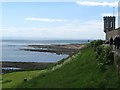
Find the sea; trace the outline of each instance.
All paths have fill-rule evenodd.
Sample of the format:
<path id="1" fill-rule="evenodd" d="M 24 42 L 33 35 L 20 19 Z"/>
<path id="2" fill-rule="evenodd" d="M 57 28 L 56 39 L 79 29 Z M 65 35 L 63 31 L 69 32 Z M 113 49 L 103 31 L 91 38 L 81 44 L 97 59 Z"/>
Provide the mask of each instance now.
<path id="1" fill-rule="evenodd" d="M 64 58 L 66 58 L 70 55 L 64 54 L 59 55 L 55 53 L 41 52 L 25 51 L 20 49 L 27 47 L 29 45 L 47 45 L 62 44 L 81 44 L 88 43 L 88 40 L 3 40 L 1 41 L 0 42 L 0 43 L 2 47 L 2 60 L 0 60 L 1 61 L 17 62 L 56 62 Z"/>

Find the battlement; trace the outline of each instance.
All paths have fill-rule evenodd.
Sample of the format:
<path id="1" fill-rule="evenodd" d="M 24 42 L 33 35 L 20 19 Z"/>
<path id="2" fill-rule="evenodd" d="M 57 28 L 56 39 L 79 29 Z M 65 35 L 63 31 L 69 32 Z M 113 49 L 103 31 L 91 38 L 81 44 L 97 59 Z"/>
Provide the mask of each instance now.
<path id="1" fill-rule="evenodd" d="M 109 21 L 114 20 L 115 22 L 116 17 L 114 16 L 105 16 L 103 17 L 105 22 L 105 20 Z"/>
<path id="2" fill-rule="evenodd" d="M 114 16 L 104 16 L 104 18 L 117 18 Z"/>

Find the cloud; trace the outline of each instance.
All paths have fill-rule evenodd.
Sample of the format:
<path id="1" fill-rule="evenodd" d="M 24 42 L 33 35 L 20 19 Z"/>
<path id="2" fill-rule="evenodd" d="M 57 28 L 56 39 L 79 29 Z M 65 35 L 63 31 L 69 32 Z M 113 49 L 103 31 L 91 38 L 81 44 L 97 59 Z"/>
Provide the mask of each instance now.
<path id="1" fill-rule="evenodd" d="M 103 27 L 102 22 L 96 21 L 97 20 L 93 20 L 91 21 L 83 22 L 79 21 L 67 22 L 65 25 L 53 27 L 35 28 L 34 27 L 32 28 L 25 27 L 23 28 L 14 27 L 8 28 L 3 30 L 3 36 L 6 37 L 6 36 L 13 37 L 11 36 L 18 37 L 22 37 L 26 38 L 26 37 L 43 39 L 44 38 L 48 38 L 48 39 L 52 38 L 55 39 L 59 38 L 66 39 L 104 39 L 104 35 L 105 37 L 103 30 L 102 25 Z"/>
<path id="2" fill-rule="evenodd" d="M 113 16 L 113 14 L 114 13 L 103 13 L 101 14 L 102 18 L 104 16 Z M 119 13 L 115 13 L 114 16 L 116 16 L 117 18 L 118 14 Z"/>
<path id="3" fill-rule="evenodd" d="M 113 13 L 102 13 L 101 16 L 113 16 Z"/>
<path id="4" fill-rule="evenodd" d="M 79 1 L 75 3 L 77 3 L 77 4 L 85 6 L 103 6 L 116 7 L 118 6 L 118 2 L 117 1 L 115 2 L 100 2 L 88 1 L 83 1 L 85 2 L 81 1 Z"/>
<path id="5" fill-rule="evenodd" d="M 70 20 L 60 19 L 53 19 L 41 18 L 25 18 L 25 20 L 30 21 L 37 21 L 50 22 L 66 22 Z"/>

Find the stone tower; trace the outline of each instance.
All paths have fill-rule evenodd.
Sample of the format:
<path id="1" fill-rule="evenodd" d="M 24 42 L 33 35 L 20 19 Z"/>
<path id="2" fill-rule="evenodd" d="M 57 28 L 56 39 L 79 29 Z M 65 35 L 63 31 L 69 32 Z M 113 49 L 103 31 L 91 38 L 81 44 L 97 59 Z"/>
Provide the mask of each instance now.
<path id="1" fill-rule="evenodd" d="M 115 30 L 115 18 L 116 20 L 115 16 L 105 16 L 104 19 L 104 31 L 106 34 L 106 40 L 109 40 L 108 33 L 113 30 Z"/>

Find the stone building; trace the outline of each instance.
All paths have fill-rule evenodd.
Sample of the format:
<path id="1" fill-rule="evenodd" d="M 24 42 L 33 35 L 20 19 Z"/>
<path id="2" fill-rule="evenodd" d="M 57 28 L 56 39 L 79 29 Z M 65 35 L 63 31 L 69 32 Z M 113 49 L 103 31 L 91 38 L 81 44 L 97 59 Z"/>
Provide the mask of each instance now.
<path id="1" fill-rule="evenodd" d="M 115 24 L 116 25 L 115 21 L 116 23 L 116 17 L 114 16 L 106 16 L 102 19 L 104 19 L 104 31 L 106 34 L 106 40 L 108 40 L 112 37 L 114 40 L 115 36 L 119 35 L 120 36 L 120 2 L 119 0 L 118 9 L 118 26 L 119 28 L 116 28 Z M 114 63 L 117 68 L 119 75 L 120 73 L 120 49 L 115 49 L 113 46 L 114 59 Z"/>
<path id="2" fill-rule="evenodd" d="M 110 37 L 115 38 L 116 35 L 120 35 L 120 27 L 116 29 L 115 27 L 116 23 L 115 24 L 116 20 L 116 17 L 114 16 L 106 16 L 102 19 L 104 19 L 104 31 L 106 34 L 106 40 L 109 40 Z"/>
<path id="3" fill-rule="evenodd" d="M 119 28 L 115 28 L 115 24 L 116 26 L 115 21 L 116 17 L 114 16 L 105 16 L 104 19 L 104 31 L 106 34 L 106 40 L 109 40 L 111 36 L 114 40 L 115 36 L 119 35 L 120 37 L 120 26 Z M 119 74 L 120 74 L 120 49 L 114 49 L 113 47 L 114 57 L 114 63 L 117 69 Z"/>

